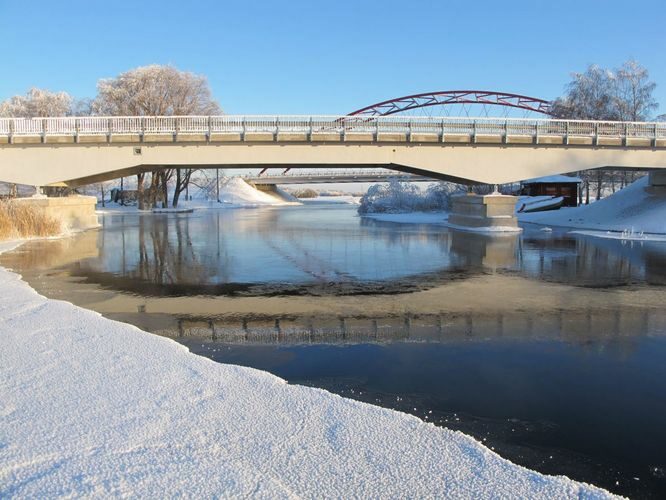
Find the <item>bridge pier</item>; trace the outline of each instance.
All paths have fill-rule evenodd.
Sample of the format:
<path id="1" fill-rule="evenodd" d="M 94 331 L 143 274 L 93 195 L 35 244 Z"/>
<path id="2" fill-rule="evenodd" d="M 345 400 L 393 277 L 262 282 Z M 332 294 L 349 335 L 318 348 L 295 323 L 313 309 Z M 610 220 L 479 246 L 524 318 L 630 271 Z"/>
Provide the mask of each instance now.
<path id="1" fill-rule="evenodd" d="M 452 210 L 448 220 L 452 226 L 475 231 L 506 232 L 515 232 L 520 231 L 515 213 L 516 197 L 498 194 L 480 195 L 470 193 L 463 195 L 452 196 Z"/>

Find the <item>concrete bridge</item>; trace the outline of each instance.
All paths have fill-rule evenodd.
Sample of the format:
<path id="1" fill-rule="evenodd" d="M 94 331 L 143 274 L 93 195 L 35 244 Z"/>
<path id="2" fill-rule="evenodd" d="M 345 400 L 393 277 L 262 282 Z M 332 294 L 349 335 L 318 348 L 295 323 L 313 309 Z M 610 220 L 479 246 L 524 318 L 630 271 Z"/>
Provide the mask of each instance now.
<path id="1" fill-rule="evenodd" d="M 383 168 L 439 179 L 475 183 L 502 184 L 540 176 L 597 168 L 666 169 L 666 123 L 572 121 L 540 119 L 444 118 L 360 115 L 355 116 L 222 116 L 142 117 L 80 117 L 13 119 L 0 119 L 0 181 L 40 186 L 53 185 L 81 185 L 166 167 L 225 168 L 277 168 L 302 167 L 330 169 L 334 167 Z"/>

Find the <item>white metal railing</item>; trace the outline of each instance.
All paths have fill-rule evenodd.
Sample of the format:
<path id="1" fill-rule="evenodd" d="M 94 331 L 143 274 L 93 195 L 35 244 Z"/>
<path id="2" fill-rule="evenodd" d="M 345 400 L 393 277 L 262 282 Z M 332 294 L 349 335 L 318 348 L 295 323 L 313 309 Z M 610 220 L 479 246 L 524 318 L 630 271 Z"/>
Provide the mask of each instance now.
<path id="1" fill-rule="evenodd" d="M 666 123 L 590 121 L 576 120 L 474 118 L 452 117 L 408 117 L 395 115 L 375 117 L 356 116 L 225 116 L 109 117 L 0 118 L 0 136 L 56 136 L 149 134 L 171 136 L 194 134 L 204 134 L 210 137 L 216 134 L 237 134 L 241 140 L 244 134 L 260 133 L 273 134 L 279 141 L 278 133 L 303 133 L 309 138 L 318 134 L 373 134 L 373 139 L 379 139 L 382 133 L 406 134 L 436 134 L 443 139 L 448 135 L 532 136 L 537 137 L 548 136 L 605 138 L 642 138 L 654 140 L 666 138 Z"/>

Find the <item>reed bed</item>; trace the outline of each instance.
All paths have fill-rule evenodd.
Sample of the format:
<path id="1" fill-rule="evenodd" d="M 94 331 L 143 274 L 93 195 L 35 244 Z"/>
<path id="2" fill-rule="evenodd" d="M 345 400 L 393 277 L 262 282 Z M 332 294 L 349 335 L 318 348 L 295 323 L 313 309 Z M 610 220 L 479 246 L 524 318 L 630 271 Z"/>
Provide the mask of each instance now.
<path id="1" fill-rule="evenodd" d="M 60 234 L 62 230 L 62 225 L 59 220 L 49 215 L 41 208 L 33 206 L 20 202 L 9 200 L 0 200 L 0 240 L 5 240 L 32 237 L 42 237 L 55 236 Z"/>

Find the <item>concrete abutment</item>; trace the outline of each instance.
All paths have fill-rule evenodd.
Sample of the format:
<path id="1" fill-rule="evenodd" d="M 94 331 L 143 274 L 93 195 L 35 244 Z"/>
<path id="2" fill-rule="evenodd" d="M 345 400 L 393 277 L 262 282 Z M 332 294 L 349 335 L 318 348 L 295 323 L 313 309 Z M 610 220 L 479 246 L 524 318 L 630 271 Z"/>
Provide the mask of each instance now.
<path id="1" fill-rule="evenodd" d="M 491 231 L 518 231 L 518 223 L 515 214 L 516 197 L 497 194 L 483 195 L 467 194 L 452 197 L 452 209 L 449 219 L 449 223 L 459 227 L 479 230 L 486 228 Z"/>

